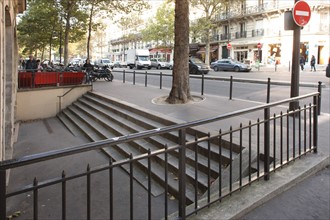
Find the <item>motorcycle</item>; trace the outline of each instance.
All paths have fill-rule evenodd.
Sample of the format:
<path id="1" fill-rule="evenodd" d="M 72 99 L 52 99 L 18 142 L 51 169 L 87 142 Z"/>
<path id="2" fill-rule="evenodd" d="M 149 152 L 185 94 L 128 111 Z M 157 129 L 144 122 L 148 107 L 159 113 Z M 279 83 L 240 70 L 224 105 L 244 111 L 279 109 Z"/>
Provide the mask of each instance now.
<path id="1" fill-rule="evenodd" d="M 87 72 L 89 80 L 93 82 L 95 82 L 97 80 L 104 79 L 106 81 L 110 82 L 112 81 L 114 77 L 112 73 L 111 69 L 106 66 L 101 67 L 95 66 L 93 66 L 95 67 L 91 70 Z"/>

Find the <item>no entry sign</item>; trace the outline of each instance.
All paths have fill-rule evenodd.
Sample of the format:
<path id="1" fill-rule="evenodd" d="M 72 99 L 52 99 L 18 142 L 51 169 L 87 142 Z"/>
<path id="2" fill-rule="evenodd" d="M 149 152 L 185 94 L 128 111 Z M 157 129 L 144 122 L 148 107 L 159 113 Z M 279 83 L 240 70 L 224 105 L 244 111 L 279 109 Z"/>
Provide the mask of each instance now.
<path id="1" fill-rule="evenodd" d="M 227 45 L 227 49 L 231 49 L 231 44 L 229 42 Z"/>
<path id="2" fill-rule="evenodd" d="M 309 21 L 311 16 L 311 10 L 309 4 L 304 1 L 299 1 L 295 3 L 292 13 L 293 13 L 293 18 L 295 22 L 298 26 L 302 26 L 306 25 Z"/>

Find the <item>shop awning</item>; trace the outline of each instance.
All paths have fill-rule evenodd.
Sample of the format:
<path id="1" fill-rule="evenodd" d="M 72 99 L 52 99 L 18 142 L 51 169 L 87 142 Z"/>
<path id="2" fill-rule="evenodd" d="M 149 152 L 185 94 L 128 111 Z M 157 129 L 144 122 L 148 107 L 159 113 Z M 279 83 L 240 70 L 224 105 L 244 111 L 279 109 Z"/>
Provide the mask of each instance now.
<path id="1" fill-rule="evenodd" d="M 171 53 L 172 51 L 172 49 L 168 48 L 154 48 L 148 51 L 152 54 L 159 52 L 157 53 Z"/>
<path id="2" fill-rule="evenodd" d="M 218 46 L 211 46 L 210 49 L 210 53 L 211 53 L 215 52 L 218 48 Z M 202 53 L 205 53 L 205 47 L 201 48 L 196 52 L 200 54 Z"/>

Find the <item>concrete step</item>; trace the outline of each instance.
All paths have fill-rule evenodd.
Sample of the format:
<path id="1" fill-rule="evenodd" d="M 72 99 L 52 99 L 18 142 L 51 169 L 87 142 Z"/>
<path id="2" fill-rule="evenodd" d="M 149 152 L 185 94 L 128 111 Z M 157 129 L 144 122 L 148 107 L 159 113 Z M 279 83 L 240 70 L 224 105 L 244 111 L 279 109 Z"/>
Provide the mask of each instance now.
<path id="1" fill-rule="evenodd" d="M 58 116 L 68 129 L 75 135 L 85 135 L 90 141 L 95 141 L 117 137 L 152 129 L 160 128 L 175 124 L 167 118 L 151 114 L 147 112 L 126 103 L 98 94 L 89 92 L 62 111 Z M 224 170 L 230 161 L 230 152 L 227 146 L 221 148 L 221 156 L 218 144 L 212 141 L 205 141 L 192 145 L 188 145 L 186 152 L 186 188 L 187 204 L 194 202 L 196 192 L 199 198 L 207 189 L 211 182 L 218 178 L 220 169 Z M 165 148 L 165 145 L 169 146 L 173 146 L 177 144 L 179 139 L 177 132 L 172 132 L 167 134 L 150 137 L 143 140 L 136 140 L 129 143 L 103 148 L 102 152 L 115 161 L 129 159 L 131 155 L 134 156 L 145 154 L 150 150 L 152 152 Z M 168 183 L 165 182 L 165 155 L 156 155 L 151 161 L 151 179 L 152 187 L 151 191 L 154 196 L 162 194 L 166 183 L 170 194 L 176 197 L 178 196 L 178 181 L 179 153 L 178 150 L 167 153 L 168 159 Z M 148 161 L 146 159 L 134 163 L 133 176 L 137 181 L 147 189 L 148 187 Z M 194 141 L 196 137 L 207 137 L 207 133 L 193 129 L 187 129 L 186 138 L 187 141 Z M 129 165 L 121 166 L 129 175 L 131 171 Z M 238 156 L 237 147 L 235 147 L 232 156 L 233 159 Z M 224 164 L 218 164 L 220 160 Z"/>

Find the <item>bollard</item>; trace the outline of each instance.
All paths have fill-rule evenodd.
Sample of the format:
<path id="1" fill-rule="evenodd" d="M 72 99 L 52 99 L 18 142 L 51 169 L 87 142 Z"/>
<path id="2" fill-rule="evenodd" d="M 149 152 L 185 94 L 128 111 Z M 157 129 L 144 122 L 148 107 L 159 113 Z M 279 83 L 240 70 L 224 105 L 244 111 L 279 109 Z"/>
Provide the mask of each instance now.
<path id="1" fill-rule="evenodd" d="M 123 83 L 125 83 L 125 74 L 126 76 L 125 72 L 126 73 L 124 69 L 123 71 Z"/>
<path id="2" fill-rule="evenodd" d="M 289 73 L 291 69 L 290 68 L 290 64 L 291 66 L 290 62 L 289 60 Z"/>
<path id="3" fill-rule="evenodd" d="M 202 80 L 201 91 L 201 95 L 205 94 L 204 93 L 204 73 L 202 73 Z"/>
<path id="4" fill-rule="evenodd" d="M 145 87 L 147 87 L 147 71 L 145 71 Z"/>
<path id="5" fill-rule="evenodd" d="M 270 101 L 270 78 L 268 78 L 267 87 L 267 98 L 266 102 L 269 103 Z"/>
<path id="6" fill-rule="evenodd" d="M 230 76 L 230 91 L 229 100 L 232 100 L 232 94 L 233 80 L 233 76 Z"/>
<path id="7" fill-rule="evenodd" d="M 136 77 L 136 73 L 134 69 L 133 74 L 133 85 L 135 85 Z"/>
<path id="8" fill-rule="evenodd" d="M 160 72 L 160 89 L 162 89 L 162 72 Z"/>

